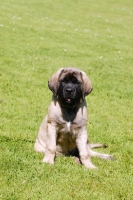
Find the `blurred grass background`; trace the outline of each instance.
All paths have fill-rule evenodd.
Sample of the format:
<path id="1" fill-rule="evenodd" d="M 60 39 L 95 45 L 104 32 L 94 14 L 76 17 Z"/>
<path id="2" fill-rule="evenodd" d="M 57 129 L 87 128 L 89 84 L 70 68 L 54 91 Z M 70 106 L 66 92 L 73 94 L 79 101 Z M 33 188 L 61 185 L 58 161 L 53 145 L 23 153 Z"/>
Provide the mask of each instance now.
<path id="1" fill-rule="evenodd" d="M 104 0 L 82 0 L 84 1 L 58 0 L 54 1 L 50 0 L 17 0 L 0 0 L 1 7 L 0 20 L 0 37 L 1 99 L 1 147 L 0 145 L 1 157 L 0 167 L 1 173 L 1 199 L 36 199 L 48 200 L 59 199 L 63 200 L 72 199 L 96 199 L 100 200 L 132 199 L 133 195 L 132 189 L 133 183 L 133 121 L 133 58 L 132 54 L 133 50 L 133 5 L 131 0 L 124 1 Z M 42 155 L 35 153 L 33 148 L 38 129 L 43 118 L 47 112 L 48 105 L 51 99 L 51 93 L 47 86 L 48 79 L 58 68 L 72 66 L 77 67 L 86 72 L 90 78 L 92 82 L 94 90 L 87 98 L 89 117 L 88 127 L 89 137 L 91 142 L 99 142 L 108 144 L 108 149 L 98 150 L 115 156 L 115 161 L 110 162 L 93 158 L 93 162 L 100 170 L 88 170 L 73 163 L 72 159 L 63 157 L 57 158 L 54 166 L 42 165 L 40 162 Z"/>

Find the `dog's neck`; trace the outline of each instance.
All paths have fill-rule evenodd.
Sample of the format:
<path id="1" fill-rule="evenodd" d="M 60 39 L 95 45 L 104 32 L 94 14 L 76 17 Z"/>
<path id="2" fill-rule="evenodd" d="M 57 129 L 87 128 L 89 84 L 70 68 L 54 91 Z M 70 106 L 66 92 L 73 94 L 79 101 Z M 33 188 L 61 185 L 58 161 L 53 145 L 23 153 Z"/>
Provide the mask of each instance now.
<path id="1" fill-rule="evenodd" d="M 73 122 L 75 118 L 78 111 L 78 107 L 74 107 L 70 108 L 70 107 L 63 106 L 61 107 L 62 111 L 63 117 L 66 121 L 71 122 Z"/>
<path id="2" fill-rule="evenodd" d="M 69 122 L 73 122 L 76 116 L 79 109 L 80 107 L 82 110 L 85 105 L 86 107 L 86 103 L 85 99 L 83 100 L 82 98 L 81 102 L 72 107 L 73 106 L 68 106 L 61 104 L 59 100 L 58 101 L 58 97 L 53 95 L 53 98 L 52 98 L 54 102 L 55 106 L 57 102 L 60 104 L 60 107 L 62 111 L 63 116 L 62 114 L 62 118 L 63 117 L 65 121 Z"/>

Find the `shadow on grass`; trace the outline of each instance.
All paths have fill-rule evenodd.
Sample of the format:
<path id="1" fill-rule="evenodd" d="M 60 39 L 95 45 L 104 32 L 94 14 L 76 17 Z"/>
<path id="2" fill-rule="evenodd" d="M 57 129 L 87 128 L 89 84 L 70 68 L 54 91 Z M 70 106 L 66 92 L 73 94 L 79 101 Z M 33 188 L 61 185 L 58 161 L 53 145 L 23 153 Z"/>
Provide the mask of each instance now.
<path id="1" fill-rule="evenodd" d="M 36 141 L 33 141 L 25 139 L 16 139 L 10 138 L 6 136 L 0 136 L 0 142 L 24 142 L 29 143 L 33 143 Z"/>

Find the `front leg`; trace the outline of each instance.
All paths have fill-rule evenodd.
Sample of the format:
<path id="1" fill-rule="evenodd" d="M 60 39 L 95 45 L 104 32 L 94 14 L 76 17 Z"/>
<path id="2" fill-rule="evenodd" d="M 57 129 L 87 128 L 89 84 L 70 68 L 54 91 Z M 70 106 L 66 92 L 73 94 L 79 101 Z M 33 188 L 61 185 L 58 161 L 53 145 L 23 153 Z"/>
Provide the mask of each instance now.
<path id="1" fill-rule="evenodd" d="M 56 124 L 51 122 L 47 122 L 47 133 L 46 144 L 45 155 L 42 161 L 43 162 L 51 164 L 54 164 L 54 160 L 56 151 Z"/>
<path id="2" fill-rule="evenodd" d="M 82 164 L 84 165 L 88 168 L 96 168 L 92 163 L 90 157 L 88 149 L 88 143 L 87 145 L 88 138 L 87 134 L 86 127 L 82 127 L 80 131 L 76 140 L 76 144 L 79 151 L 80 161 L 81 159 Z"/>

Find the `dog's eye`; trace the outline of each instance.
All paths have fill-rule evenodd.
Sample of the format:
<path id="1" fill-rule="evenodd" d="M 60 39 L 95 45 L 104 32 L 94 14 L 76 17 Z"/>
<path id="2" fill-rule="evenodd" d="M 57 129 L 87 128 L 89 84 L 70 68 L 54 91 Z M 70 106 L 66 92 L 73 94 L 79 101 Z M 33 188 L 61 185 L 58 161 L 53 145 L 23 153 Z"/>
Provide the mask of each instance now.
<path id="1" fill-rule="evenodd" d="M 74 77 L 71 78 L 72 83 L 76 84 L 80 84 L 79 80 L 78 80 Z"/>
<path id="2" fill-rule="evenodd" d="M 69 81 L 66 79 L 62 79 L 61 82 L 63 83 L 67 83 Z"/>
<path id="3" fill-rule="evenodd" d="M 74 84 L 81 84 L 81 82 L 77 80 L 78 79 L 71 77 L 73 78 L 68 79 L 68 78 L 63 79 L 59 82 L 64 83 L 70 83 L 70 82 Z"/>
<path id="4" fill-rule="evenodd" d="M 60 82 L 62 85 L 66 84 L 66 81 L 64 80 L 60 80 Z"/>
<path id="5" fill-rule="evenodd" d="M 61 80 L 60 82 L 65 83 L 65 80 Z"/>
<path id="6" fill-rule="evenodd" d="M 80 81 L 79 81 L 76 79 L 75 79 L 71 81 L 75 84 L 81 84 Z"/>
<path id="7" fill-rule="evenodd" d="M 80 80 L 79 82 L 77 79 L 73 81 L 76 82 L 74 83 L 80 84 Z"/>

